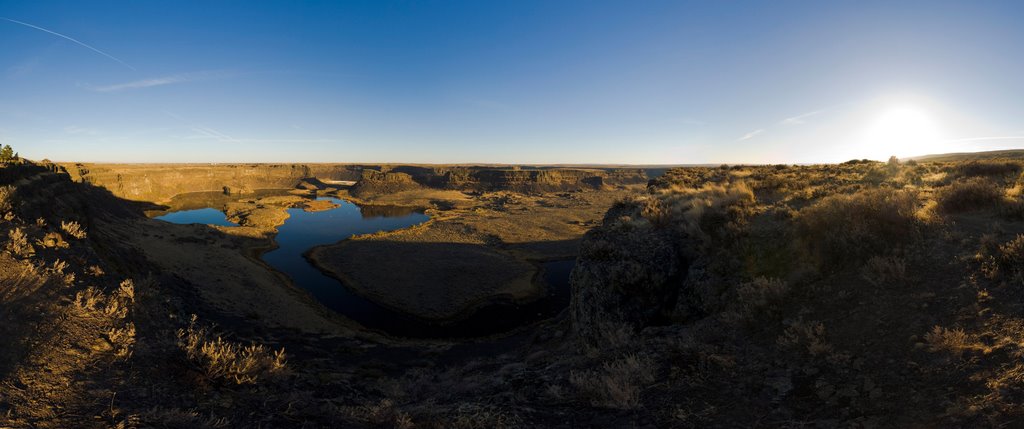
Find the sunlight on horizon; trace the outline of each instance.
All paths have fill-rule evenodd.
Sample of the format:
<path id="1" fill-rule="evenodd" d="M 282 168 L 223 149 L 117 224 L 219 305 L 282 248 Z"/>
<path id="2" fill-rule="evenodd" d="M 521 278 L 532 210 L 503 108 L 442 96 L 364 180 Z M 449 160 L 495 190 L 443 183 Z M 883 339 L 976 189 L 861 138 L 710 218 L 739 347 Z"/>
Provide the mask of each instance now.
<path id="1" fill-rule="evenodd" d="M 883 110 L 865 130 L 863 138 L 864 145 L 863 150 L 867 157 L 875 159 L 883 160 L 892 155 L 900 157 L 915 156 L 941 152 L 944 138 L 938 124 L 931 113 L 914 105 L 894 105 Z"/>

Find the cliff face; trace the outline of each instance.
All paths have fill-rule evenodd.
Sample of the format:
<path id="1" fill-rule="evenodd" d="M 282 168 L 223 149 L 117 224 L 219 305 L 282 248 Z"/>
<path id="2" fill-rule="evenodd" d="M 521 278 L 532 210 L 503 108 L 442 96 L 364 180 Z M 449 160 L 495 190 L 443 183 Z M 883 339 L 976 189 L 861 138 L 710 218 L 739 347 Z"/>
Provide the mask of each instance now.
<path id="1" fill-rule="evenodd" d="M 301 179 L 315 177 L 339 180 L 358 180 L 361 167 L 349 165 L 309 164 L 244 164 L 222 165 L 177 165 L 141 164 L 137 165 L 99 164 L 64 164 L 75 181 L 82 181 L 106 188 L 117 196 L 131 200 L 154 201 L 164 201 L 178 194 L 190 192 L 221 191 L 232 193 L 243 193 L 258 189 L 287 188 L 295 187 Z"/>
<path id="2" fill-rule="evenodd" d="M 161 202 L 181 193 L 210 191 L 232 193 L 246 193 L 258 189 L 281 189 L 297 187 L 304 179 L 312 178 L 351 181 L 357 181 L 353 194 L 389 193 L 420 188 L 484 191 L 506 190 L 525 192 L 560 191 L 646 183 L 648 177 L 639 169 L 527 169 L 487 167 L 460 167 L 392 165 L 316 164 L 83 164 L 63 164 L 74 180 L 105 187 L 117 196 L 131 200 Z"/>

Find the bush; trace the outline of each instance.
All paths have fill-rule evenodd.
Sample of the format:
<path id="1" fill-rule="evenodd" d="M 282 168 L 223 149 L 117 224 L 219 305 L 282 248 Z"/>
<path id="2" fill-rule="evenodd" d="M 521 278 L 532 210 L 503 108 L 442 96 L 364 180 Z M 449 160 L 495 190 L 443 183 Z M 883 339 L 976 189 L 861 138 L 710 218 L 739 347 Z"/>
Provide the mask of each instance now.
<path id="1" fill-rule="evenodd" d="M 6 213 L 12 210 L 14 206 L 13 201 L 13 197 L 15 190 L 14 186 L 7 185 L 5 186 L 0 186 L 0 213 Z"/>
<path id="2" fill-rule="evenodd" d="M 28 257 L 35 254 L 35 249 L 30 243 L 27 234 L 20 228 L 15 228 L 8 233 L 9 240 L 5 248 L 14 255 L 22 257 Z"/>
<path id="3" fill-rule="evenodd" d="M 779 279 L 759 277 L 752 281 L 740 285 L 737 289 L 737 313 L 746 320 L 757 323 L 761 323 L 779 317 L 789 289 L 787 283 Z"/>
<path id="4" fill-rule="evenodd" d="M 889 256 L 881 257 L 877 256 L 869 259 L 861 271 L 861 277 L 874 286 L 893 286 L 905 284 L 907 279 L 906 272 L 906 262 L 901 258 L 893 256 Z"/>
<path id="5" fill-rule="evenodd" d="M 218 336 L 214 339 L 207 329 L 196 327 L 196 319 L 194 315 L 188 327 L 178 331 L 178 345 L 186 353 L 187 359 L 197 365 L 208 378 L 216 380 L 224 380 L 240 384 L 255 384 L 260 377 L 269 378 L 283 375 L 286 369 L 286 356 L 283 349 L 274 352 L 263 345 L 251 344 L 247 346 L 227 341 Z"/>
<path id="6" fill-rule="evenodd" d="M 943 211 L 949 213 L 980 209 L 998 205 L 1003 199 L 1003 191 L 1001 187 L 991 180 L 982 178 L 972 178 L 965 181 L 957 182 L 939 190 L 937 197 L 938 208 Z"/>
<path id="7" fill-rule="evenodd" d="M 991 280 L 1008 280 L 1024 286 L 1024 235 L 1019 235 L 1014 239 L 998 245 L 994 242 L 994 237 L 989 236 L 983 237 L 982 249 L 978 252 L 983 261 L 981 268 L 982 273 Z"/>
<path id="8" fill-rule="evenodd" d="M 734 207 L 755 201 L 755 196 L 751 188 L 745 182 L 724 182 L 722 183 L 708 183 L 699 188 L 684 188 L 676 186 L 660 191 L 657 211 L 646 207 L 645 212 L 653 211 L 660 217 L 666 218 L 671 223 L 690 235 L 707 239 L 717 226 L 724 224 L 727 220 L 729 211 Z M 659 223 L 666 223 L 662 219 Z"/>
<path id="9" fill-rule="evenodd" d="M 826 262 L 835 263 L 846 260 L 858 259 L 890 250 L 893 246 L 906 243 L 916 236 L 920 222 L 915 215 L 918 205 L 917 192 L 906 190 L 896 191 L 884 188 L 866 190 L 850 195 L 836 195 L 823 198 L 815 204 L 799 211 L 797 215 L 798 229 L 808 247 L 825 258 Z"/>
<path id="10" fill-rule="evenodd" d="M 959 355 L 965 350 L 973 348 L 975 344 L 967 333 L 961 329 L 946 329 L 936 325 L 932 330 L 924 335 L 924 339 L 928 344 L 931 351 L 935 352 L 940 351 L 944 351 Z"/>
<path id="11" fill-rule="evenodd" d="M 61 229 L 68 234 L 73 237 L 80 240 L 86 238 L 86 233 L 79 223 L 75 221 L 67 222 L 61 221 Z"/>
<path id="12" fill-rule="evenodd" d="M 973 161 L 958 165 L 956 169 L 957 174 L 962 177 L 977 177 L 981 176 L 994 177 L 1020 173 L 1023 167 L 1020 163 L 1009 161 Z"/>
<path id="13" fill-rule="evenodd" d="M 654 382 L 654 373 L 653 362 L 648 358 L 632 354 L 621 359 L 605 363 L 600 370 L 592 371 L 573 371 L 570 375 L 570 383 L 577 388 L 582 396 L 589 399 L 592 405 L 603 407 L 621 409 L 634 409 L 640 405 L 640 393 L 643 387 Z"/>

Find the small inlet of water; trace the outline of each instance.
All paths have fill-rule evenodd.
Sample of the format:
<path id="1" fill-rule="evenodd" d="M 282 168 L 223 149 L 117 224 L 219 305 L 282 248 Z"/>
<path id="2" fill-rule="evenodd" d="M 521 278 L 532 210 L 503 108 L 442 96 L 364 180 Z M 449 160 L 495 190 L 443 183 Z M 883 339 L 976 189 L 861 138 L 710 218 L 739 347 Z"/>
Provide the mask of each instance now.
<path id="1" fill-rule="evenodd" d="M 322 197 L 317 200 L 328 200 L 338 204 L 337 208 L 315 212 L 308 212 L 300 208 L 288 208 L 289 218 L 279 227 L 275 240 L 279 247 L 263 255 L 262 259 L 271 266 L 290 277 L 295 284 L 305 289 L 324 305 L 370 329 L 381 331 L 392 335 L 413 338 L 461 338 L 485 336 L 505 332 L 524 325 L 555 316 L 567 306 L 570 298 L 569 275 L 574 265 L 574 259 L 541 263 L 541 278 L 548 288 L 545 298 L 522 304 L 497 301 L 476 310 L 466 318 L 454 323 L 436 323 L 385 307 L 355 293 L 334 278 L 326 275 L 310 263 L 303 255 L 315 246 L 337 243 L 354 235 L 406 228 L 429 220 L 425 214 L 397 208 L 362 207 L 339 199 Z M 157 218 L 176 223 L 204 223 L 231 226 L 222 212 L 211 208 L 173 212 Z"/>

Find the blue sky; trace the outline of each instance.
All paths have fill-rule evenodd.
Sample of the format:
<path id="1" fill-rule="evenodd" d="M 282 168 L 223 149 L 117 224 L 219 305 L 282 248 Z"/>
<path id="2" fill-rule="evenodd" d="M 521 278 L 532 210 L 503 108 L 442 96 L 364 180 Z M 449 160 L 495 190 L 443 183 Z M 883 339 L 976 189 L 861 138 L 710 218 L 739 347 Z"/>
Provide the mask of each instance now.
<path id="1" fill-rule="evenodd" d="M 0 142 L 12 144 L 27 158 L 73 161 L 160 162 L 224 162 L 627 163 L 631 164 L 833 162 L 854 158 L 1024 147 L 1024 2 L 731 2 L 472 1 L 468 2 L 92 2 L 0 1 L 0 88 Z"/>

